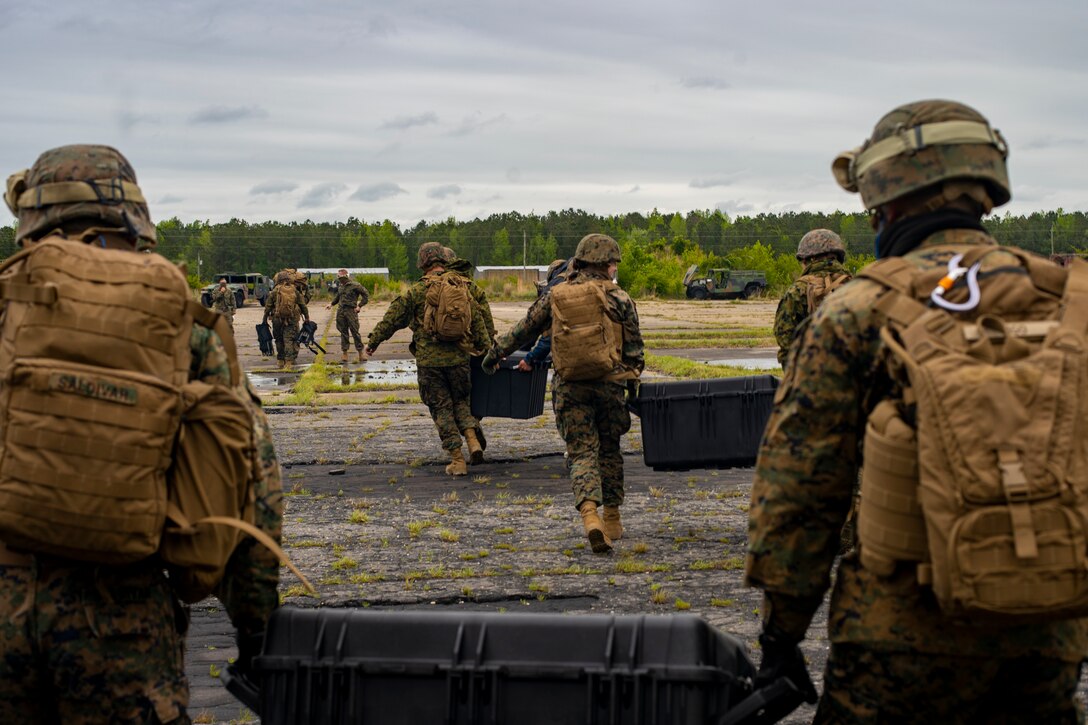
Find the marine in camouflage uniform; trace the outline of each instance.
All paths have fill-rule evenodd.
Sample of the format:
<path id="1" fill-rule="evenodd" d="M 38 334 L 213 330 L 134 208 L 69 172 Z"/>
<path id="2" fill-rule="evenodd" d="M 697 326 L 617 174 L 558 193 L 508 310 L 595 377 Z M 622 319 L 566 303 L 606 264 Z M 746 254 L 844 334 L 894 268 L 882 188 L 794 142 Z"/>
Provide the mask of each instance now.
<path id="1" fill-rule="evenodd" d="M 861 461 L 858 452 L 870 411 L 895 390 L 883 362 L 880 334 L 887 318 L 873 306 L 888 290 L 874 281 L 858 279 L 826 300 L 801 331 L 761 445 L 752 492 L 746 581 L 764 591 L 762 658 L 757 687 L 785 676 L 808 682 L 798 645 L 826 591 Z M 1081 716 L 1073 698 L 1088 643 L 1088 621 L 1073 618 L 1004 627 L 944 617 L 930 588 L 919 585 L 915 565 L 903 561 L 886 577 L 864 567 L 855 551 L 842 557 L 832 591 L 828 625 L 831 646 L 816 723 L 921 722 L 1077 722 Z M 837 160 L 834 168 L 841 186 L 860 193 L 877 229 L 877 257 L 901 257 L 920 269 L 945 268 L 952 255 L 995 243 L 979 223 L 982 214 L 1010 199 L 1003 141 L 976 111 L 952 101 L 926 101 L 900 107 L 881 119 L 866 146 Z M 953 139 L 916 148 L 911 144 L 943 121 L 972 122 Z M 1016 263 L 1010 254 L 987 254 L 979 279 L 985 296 L 987 272 Z M 903 143 L 898 154 L 876 144 L 893 136 Z"/>
<path id="2" fill-rule="evenodd" d="M 276 348 L 279 367 L 291 367 L 295 364 L 299 350 L 297 339 L 300 327 L 300 320 L 309 320 L 308 308 L 290 270 L 283 270 L 275 276 L 276 285 L 270 292 L 265 304 L 262 324 L 266 324 L 271 316 L 272 322 L 272 332 Z M 296 287 L 294 292 L 296 303 L 285 316 L 276 312 L 280 296 L 286 287 Z"/>
<path id="3" fill-rule="evenodd" d="M 228 288 L 225 280 L 220 280 L 219 284 L 215 290 L 211 293 L 212 309 L 226 317 L 231 328 L 233 331 L 233 322 L 236 309 L 236 299 L 233 291 Z"/>
<path id="4" fill-rule="evenodd" d="M 337 291 L 329 306 L 337 305 L 336 326 L 341 336 L 342 358 L 344 362 L 348 362 L 349 336 L 353 338 L 358 357 L 358 362 L 363 362 L 363 344 L 359 329 L 359 312 L 361 307 L 369 303 L 369 293 L 363 285 L 349 277 L 346 269 L 341 269 L 338 278 Z"/>
<path id="5" fill-rule="evenodd" d="M 566 381 L 558 373 L 553 375 L 552 392 L 557 428 L 566 445 L 575 506 L 582 515 L 587 537 L 596 553 L 610 551 L 612 541 L 621 537 L 623 532 L 619 510 L 624 500 L 624 475 L 620 439 L 631 427 L 630 414 L 626 407 L 624 382 L 610 380 Z M 525 317 L 509 332 L 501 337 L 482 362 L 485 371 L 493 372 L 499 360 L 520 347 L 551 331 L 553 320 L 552 292 L 549 288 L 531 305 Z M 575 254 L 575 271 L 568 276 L 566 285 L 580 285 L 595 280 L 611 280 L 620 258 L 619 248 L 615 241 L 603 234 L 589 234 L 581 240 Z M 635 302 L 617 285 L 607 291 L 610 319 L 622 326 L 622 368 L 632 379 L 644 369 L 644 349 Z M 597 513 L 597 506 L 603 506 L 603 522 Z"/>
<path id="6" fill-rule="evenodd" d="M 188 687 L 183 664 L 189 611 L 176 600 L 158 557 L 126 566 L 109 566 L 9 551 L 0 541 L 0 723 L 188 723 Z M 130 190 L 128 200 L 117 204 L 59 202 L 35 208 L 13 208 L 20 222 L 16 240 L 20 245 L 32 243 L 64 227 L 66 236 L 120 249 L 153 249 L 156 231 L 142 198 L 134 201 Z M 240 654 L 235 666 L 247 673 L 260 646 L 269 615 L 278 604 L 279 561 L 250 538 L 236 549 L 217 593 L 237 629 Z M 27 188 L 54 182 L 96 180 L 101 189 L 121 180 L 136 185 L 135 173 L 119 151 L 104 146 L 67 146 L 44 153 L 25 177 Z M 265 417 L 258 412 L 253 418 L 263 476 L 256 490 L 256 525 L 279 542 L 282 522 L 281 475 Z M 217 333 L 195 324 L 190 338 L 191 380 L 230 385 L 230 361 Z M 9 180 L 9 202 L 14 204 L 15 190 Z M 255 396 L 243 378 L 244 394 Z"/>
<path id="7" fill-rule="evenodd" d="M 803 266 L 802 275 L 787 290 L 779 302 L 774 323 L 774 336 L 779 347 L 778 362 L 785 368 L 790 346 L 802 322 L 810 315 L 809 290 L 813 277 L 823 278 L 826 285 L 832 281 L 841 284 L 852 277 L 843 265 L 845 258 L 845 248 L 840 237 L 830 230 L 816 229 L 805 234 L 800 241 L 796 256 Z"/>
<path id="8" fill-rule="evenodd" d="M 409 348 L 416 360 L 418 385 L 422 402 L 426 404 L 438 431 L 443 446 L 452 460 L 445 470 L 451 475 L 467 475 L 467 466 L 462 451 L 463 435 L 474 463 L 481 462 L 485 443 L 478 422 L 471 414 L 470 352 L 488 349 L 491 340 L 478 307 L 474 305 L 469 339 L 460 343 L 440 340 L 422 330 L 429 278 L 445 274 L 459 274 L 445 269 L 448 259 L 441 245 L 429 241 L 420 247 L 417 263 L 424 275 L 402 295 L 393 300 L 385 315 L 368 336 L 366 353 L 371 356 L 381 343 L 390 338 L 396 331 L 408 327 L 414 334 Z"/>

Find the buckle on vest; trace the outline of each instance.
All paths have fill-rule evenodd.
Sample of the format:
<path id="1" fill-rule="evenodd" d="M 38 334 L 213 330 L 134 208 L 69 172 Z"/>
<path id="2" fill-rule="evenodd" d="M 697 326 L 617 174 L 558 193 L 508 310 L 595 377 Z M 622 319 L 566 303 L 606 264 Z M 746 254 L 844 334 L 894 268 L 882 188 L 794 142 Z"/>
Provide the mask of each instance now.
<path id="1" fill-rule="evenodd" d="M 1018 451 L 1009 449 L 997 450 L 999 468 L 1001 473 L 1002 485 L 1008 503 L 1021 502 L 1030 498 L 1031 488 L 1023 470 L 1023 465 Z"/>

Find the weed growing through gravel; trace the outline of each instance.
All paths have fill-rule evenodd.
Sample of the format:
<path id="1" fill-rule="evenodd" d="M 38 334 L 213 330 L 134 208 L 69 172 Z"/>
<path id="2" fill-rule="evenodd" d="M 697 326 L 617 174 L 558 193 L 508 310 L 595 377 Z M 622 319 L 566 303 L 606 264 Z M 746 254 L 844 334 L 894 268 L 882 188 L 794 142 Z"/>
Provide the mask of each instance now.
<path id="1" fill-rule="evenodd" d="M 726 598 L 711 598 L 710 605 L 714 607 L 728 607 L 732 606 L 735 602 L 735 600 Z"/>
<path id="2" fill-rule="evenodd" d="M 415 538 L 425 529 L 434 527 L 438 524 L 431 520 L 414 520 L 407 523 L 407 529 L 410 537 Z"/>
<path id="3" fill-rule="evenodd" d="M 664 604 L 668 601 L 669 595 L 662 589 L 660 589 L 654 592 L 653 592 L 650 598 L 650 601 L 655 604 Z"/>
<path id="4" fill-rule="evenodd" d="M 441 529 L 438 533 L 438 537 L 443 541 L 449 543 L 455 543 L 459 541 L 460 537 L 456 532 L 448 529 Z"/>
<path id="5" fill-rule="evenodd" d="M 675 608 L 679 611 L 689 610 L 691 607 L 690 603 L 680 598 L 676 598 L 674 604 Z"/>
<path id="6" fill-rule="evenodd" d="M 348 570 L 357 568 L 358 562 L 353 558 L 344 556 L 337 560 L 333 563 L 331 568 L 335 570 Z"/>
<path id="7" fill-rule="evenodd" d="M 448 514 L 448 509 L 437 504 L 436 504 L 431 507 L 432 512 L 437 515 L 444 516 Z"/>
<path id="8" fill-rule="evenodd" d="M 356 584 L 366 584 L 380 582 L 385 580 L 385 576 L 379 573 L 361 573 L 350 576 L 349 579 L 350 582 Z"/>
<path id="9" fill-rule="evenodd" d="M 310 496 L 312 492 L 304 487 L 300 481 L 296 481 L 292 486 L 290 490 L 283 494 L 287 496 Z"/>
<path id="10" fill-rule="evenodd" d="M 660 487 L 650 486 L 649 489 L 649 493 L 651 497 L 659 498 L 664 496 L 666 494 L 666 490 Z"/>
<path id="11" fill-rule="evenodd" d="M 348 520 L 350 523 L 359 524 L 364 524 L 370 521 L 368 514 L 364 511 L 359 509 L 353 509 L 350 514 Z"/>
<path id="12" fill-rule="evenodd" d="M 441 499 L 443 503 L 451 504 L 457 502 L 459 499 L 459 494 L 455 491 L 451 491 L 442 495 Z"/>
<path id="13" fill-rule="evenodd" d="M 500 527 L 493 530 L 493 533 L 499 535 L 511 534 L 515 533 L 515 529 L 512 527 Z"/>
<path id="14" fill-rule="evenodd" d="M 644 542 L 639 542 L 634 544 L 631 549 L 632 553 L 639 555 L 647 553 L 649 549 L 648 545 Z"/>
<path id="15" fill-rule="evenodd" d="M 729 571 L 743 569 L 745 563 L 743 557 L 737 556 L 719 560 L 697 560 L 692 563 L 689 568 L 694 571 L 718 569 Z"/>
<path id="16" fill-rule="evenodd" d="M 485 485 L 491 482 L 491 477 L 486 475 L 474 475 L 472 479 L 474 483 Z"/>

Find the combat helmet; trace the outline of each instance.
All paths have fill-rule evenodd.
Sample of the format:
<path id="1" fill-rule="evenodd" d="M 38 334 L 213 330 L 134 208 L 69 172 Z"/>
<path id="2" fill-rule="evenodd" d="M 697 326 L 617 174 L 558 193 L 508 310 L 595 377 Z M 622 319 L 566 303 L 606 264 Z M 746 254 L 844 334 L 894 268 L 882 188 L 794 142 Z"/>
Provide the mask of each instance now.
<path id="1" fill-rule="evenodd" d="M 66 223 L 78 220 L 101 230 L 120 230 L 134 241 L 137 249 L 147 249 L 156 246 L 156 229 L 151 221 L 145 198 L 137 185 L 135 172 L 126 158 L 117 149 L 102 145 L 67 145 L 43 152 L 31 168 L 14 174 L 8 178 L 5 197 L 8 207 L 19 221 L 15 242 L 21 244 L 39 239 Z"/>
<path id="2" fill-rule="evenodd" d="M 876 125 L 871 137 L 859 148 L 840 154 L 831 166 L 839 186 L 850 192 L 860 192 L 865 208 L 872 210 L 891 201 L 930 187 L 948 200 L 967 194 L 979 202 L 985 213 L 1009 201 L 1011 194 L 1006 165 L 1008 150 L 1006 142 L 998 130 L 991 127 L 984 116 L 964 104 L 945 100 L 928 100 L 903 105 L 886 114 Z"/>
<path id="3" fill-rule="evenodd" d="M 824 229 L 816 229 L 808 232 L 800 240 L 796 254 L 797 259 L 803 261 L 818 256 L 828 254 L 834 254 L 840 263 L 845 260 L 846 251 L 842 240 L 839 235 L 830 230 Z"/>
<path id="4" fill-rule="evenodd" d="M 435 265 L 448 263 L 450 260 L 443 246 L 437 242 L 427 242 L 419 247 L 417 259 L 417 267 L 421 270 L 426 270 Z"/>
<path id="5" fill-rule="evenodd" d="M 619 246 L 615 240 L 608 235 L 597 233 L 592 233 L 583 237 L 577 246 L 574 258 L 586 264 L 607 264 L 613 262 L 621 262 L 621 255 Z"/>

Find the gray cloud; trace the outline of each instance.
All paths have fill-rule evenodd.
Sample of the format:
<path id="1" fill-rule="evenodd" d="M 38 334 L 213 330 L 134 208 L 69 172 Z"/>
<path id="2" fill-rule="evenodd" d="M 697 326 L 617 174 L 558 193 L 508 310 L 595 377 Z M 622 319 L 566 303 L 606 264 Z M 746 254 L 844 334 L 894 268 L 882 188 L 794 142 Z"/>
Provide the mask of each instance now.
<path id="1" fill-rule="evenodd" d="M 278 180 L 270 180 L 258 184 L 252 187 L 249 192 L 250 195 L 256 195 L 279 194 L 293 191 L 298 188 L 298 184 L 293 182 Z"/>
<path id="2" fill-rule="evenodd" d="M 373 202 L 407 193 L 407 191 L 394 182 L 383 182 L 369 186 L 360 186 L 350 197 L 349 199 L 367 202 Z"/>
<path id="3" fill-rule="evenodd" d="M 327 205 L 336 199 L 347 187 L 341 183 L 330 182 L 316 185 L 308 190 L 301 200 L 297 204 L 298 208 L 313 208 Z"/>
<path id="4" fill-rule="evenodd" d="M 238 106 L 234 107 L 222 106 L 211 106 L 199 110 L 189 117 L 190 124 L 212 124 L 229 123 L 249 119 L 262 119 L 269 116 L 268 111 L 258 106 Z"/>
<path id="5" fill-rule="evenodd" d="M 462 193 L 462 188 L 456 184 L 447 184 L 431 188 L 427 193 L 427 197 L 435 199 L 444 199 L 452 195 L 458 195 Z"/>
<path id="6" fill-rule="evenodd" d="M 384 15 L 380 15 L 370 20 L 368 28 L 368 35 L 372 37 L 382 38 L 386 38 L 397 33 L 397 27 L 393 20 Z"/>
<path id="7" fill-rule="evenodd" d="M 1082 138 L 1060 137 L 1055 137 L 1047 135 L 1029 140 L 1018 147 L 1023 150 L 1038 150 L 1059 147 L 1082 147 L 1086 145 L 1086 140 Z"/>
<path id="8" fill-rule="evenodd" d="M 498 114 L 488 118 L 484 118 L 478 113 L 471 116 L 467 117 L 456 127 L 450 131 L 450 136 L 465 136 L 473 134 L 486 128 L 503 122 L 507 120 L 506 114 Z"/>
<path id="9" fill-rule="evenodd" d="M 685 88 L 694 89 L 724 90 L 732 87 L 729 83 L 722 79 L 714 77 L 690 77 L 681 80 L 680 85 Z"/>
<path id="10" fill-rule="evenodd" d="M 412 127 L 438 123 L 438 116 L 434 111 L 429 111 L 420 114 L 407 116 L 399 116 L 385 121 L 377 128 L 382 129 L 389 129 L 404 130 Z"/>
<path id="11" fill-rule="evenodd" d="M 522 173 L 520 169 L 516 167 L 510 167 L 506 172 L 506 178 L 509 182 L 514 183 L 520 183 L 522 180 Z"/>
<path id="12" fill-rule="evenodd" d="M 689 184 L 690 188 L 702 189 L 725 186 L 729 186 L 733 183 L 733 179 L 718 178 L 713 179 L 698 179 L 692 180 Z"/>
<path id="13" fill-rule="evenodd" d="M 632 187 L 625 193 L 629 194 L 638 193 L 641 189 L 640 185 L 636 185 Z"/>
<path id="14" fill-rule="evenodd" d="M 161 204 L 171 204 L 183 202 L 184 198 L 174 195 L 165 195 L 159 199 L 156 203 Z"/>
<path id="15" fill-rule="evenodd" d="M 715 208 L 727 214 L 733 215 L 755 211 L 755 207 L 753 204 L 739 200 L 727 200 L 716 204 Z"/>
<path id="16" fill-rule="evenodd" d="M 144 114 L 127 111 L 120 111 L 117 115 L 117 123 L 122 132 L 127 134 L 137 125 L 145 124 L 152 125 L 160 123 L 159 117 L 149 114 Z"/>

